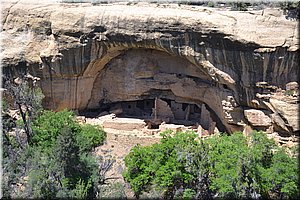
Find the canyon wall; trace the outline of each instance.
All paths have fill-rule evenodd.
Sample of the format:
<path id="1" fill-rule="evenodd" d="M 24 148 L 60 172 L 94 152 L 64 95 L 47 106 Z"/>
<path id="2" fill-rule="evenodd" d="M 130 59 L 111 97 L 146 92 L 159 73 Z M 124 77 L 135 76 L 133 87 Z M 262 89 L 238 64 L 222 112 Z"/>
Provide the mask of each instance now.
<path id="1" fill-rule="evenodd" d="M 27 73 L 40 78 L 41 87 L 45 96 L 44 106 L 51 109 L 60 110 L 65 108 L 79 110 L 96 109 L 107 103 L 158 98 L 168 99 L 181 103 L 205 105 L 212 114 L 217 123 L 221 123 L 225 131 L 231 132 L 244 129 L 249 124 L 251 128 L 280 133 L 284 135 L 299 135 L 298 115 L 299 111 L 298 84 L 299 76 L 299 26 L 297 21 L 286 20 L 280 9 L 269 9 L 243 12 L 223 10 L 196 6 L 188 6 L 173 4 L 155 4 L 141 3 L 128 5 L 124 3 L 99 5 L 84 4 L 30 3 L 22 1 L 4 1 L 2 7 L 1 40 L 1 57 L 4 76 L 15 78 Z M 293 85 L 286 89 L 286 84 Z"/>

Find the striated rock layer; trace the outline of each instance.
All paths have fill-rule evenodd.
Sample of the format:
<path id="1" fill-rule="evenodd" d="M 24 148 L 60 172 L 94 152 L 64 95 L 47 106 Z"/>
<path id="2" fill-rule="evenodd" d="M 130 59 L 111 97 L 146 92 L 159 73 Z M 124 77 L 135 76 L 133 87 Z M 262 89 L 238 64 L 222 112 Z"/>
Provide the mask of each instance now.
<path id="1" fill-rule="evenodd" d="M 84 4 L 29 3 L 22 1 L 3 1 L 2 6 L 1 56 L 4 76 L 16 77 L 28 73 L 41 78 L 40 84 L 45 96 L 44 103 L 45 107 L 57 110 L 65 108 L 81 110 L 102 108 L 103 104 L 161 98 L 176 102 L 197 105 L 208 109 L 214 121 L 221 125 L 217 128 L 230 132 L 243 129 L 246 124 L 259 129 L 276 131 L 287 134 L 299 134 L 298 113 L 298 94 L 289 95 L 283 90 L 288 82 L 298 82 L 299 66 L 299 45 L 298 22 L 286 20 L 279 9 L 243 12 L 222 10 L 202 7 L 180 6 L 176 4 L 164 5 L 141 3 L 135 5 L 117 4 L 94 5 Z"/>

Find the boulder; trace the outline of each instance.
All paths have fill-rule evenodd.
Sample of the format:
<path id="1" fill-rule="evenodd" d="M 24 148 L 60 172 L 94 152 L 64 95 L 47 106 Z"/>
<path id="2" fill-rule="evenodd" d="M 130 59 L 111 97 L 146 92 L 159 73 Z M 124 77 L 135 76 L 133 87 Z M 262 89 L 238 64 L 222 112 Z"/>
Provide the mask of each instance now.
<path id="1" fill-rule="evenodd" d="M 268 16 L 279 17 L 283 15 L 283 11 L 281 9 L 277 8 L 266 8 L 268 9 L 264 9 L 263 12 L 263 16 Z"/>
<path id="2" fill-rule="evenodd" d="M 300 130 L 299 127 L 299 104 L 294 103 L 278 99 L 272 98 L 270 98 L 270 103 L 276 111 L 281 117 L 283 121 L 285 121 L 287 125 L 291 127 L 294 132 Z"/>
<path id="3" fill-rule="evenodd" d="M 168 130 L 170 130 L 174 132 L 179 132 L 184 130 L 184 126 L 183 125 L 167 124 L 164 123 L 160 125 L 159 128 L 161 132 Z"/>
<path id="4" fill-rule="evenodd" d="M 249 123 L 253 126 L 264 127 L 269 127 L 271 124 L 271 119 L 260 110 L 252 109 L 247 109 L 249 110 L 244 110 L 244 114 Z"/>
<path id="5" fill-rule="evenodd" d="M 82 124 L 86 123 L 86 119 L 85 116 L 77 116 L 76 119 L 77 122 L 81 124 Z"/>
<path id="6" fill-rule="evenodd" d="M 297 82 L 290 82 L 286 84 L 286 90 L 298 90 L 299 86 Z"/>
<path id="7" fill-rule="evenodd" d="M 273 112 L 270 116 L 272 120 L 273 125 L 274 123 L 274 128 L 276 131 L 285 133 L 289 132 L 289 131 L 286 125 L 287 125 L 284 121 L 278 114 L 274 113 Z"/>

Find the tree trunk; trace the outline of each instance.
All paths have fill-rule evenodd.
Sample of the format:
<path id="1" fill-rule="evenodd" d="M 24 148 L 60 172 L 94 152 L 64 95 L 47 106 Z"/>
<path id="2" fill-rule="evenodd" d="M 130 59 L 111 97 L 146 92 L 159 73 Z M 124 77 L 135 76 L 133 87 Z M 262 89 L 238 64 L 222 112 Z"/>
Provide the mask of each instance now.
<path id="1" fill-rule="evenodd" d="M 21 114 L 22 119 L 24 124 L 24 127 L 27 138 L 27 143 L 29 143 L 31 135 L 31 134 L 26 118 L 26 113 L 23 112 L 22 107 L 20 103 L 17 103 L 19 108 L 19 110 Z"/>

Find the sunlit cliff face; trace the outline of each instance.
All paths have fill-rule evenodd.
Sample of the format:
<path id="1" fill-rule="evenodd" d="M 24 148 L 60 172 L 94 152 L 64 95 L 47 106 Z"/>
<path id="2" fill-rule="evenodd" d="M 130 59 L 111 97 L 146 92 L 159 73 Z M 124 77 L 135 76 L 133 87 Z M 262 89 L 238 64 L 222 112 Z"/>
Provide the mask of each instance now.
<path id="1" fill-rule="evenodd" d="M 244 110 L 255 109 L 262 111 L 267 117 L 278 116 L 281 120 L 280 131 L 293 132 L 300 130 L 289 122 L 289 117 L 298 114 L 297 109 L 288 113 L 279 112 L 269 99 L 272 92 L 276 90 L 271 88 L 284 88 L 288 82 L 298 81 L 299 63 L 297 36 L 297 22 L 288 21 L 279 13 L 275 14 L 270 11 L 240 12 L 220 11 L 209 8 L 176 7 L 172 6 L 162 7 L 151 5 L 116 5 L 96 6 L 62 5 L 58 4 L 40 5 L 22 4 L 22 1 L 13 5 L 3 4 L 4 17 L 1 37 L 5 48 L 1 50 L 3 69 L 5 76 L 15 77 L 28 73 L 41 79 L 40 84 L 45 96 L 44 107 L 56 110 L 67 108 L 81 111 L 93 109 L 106 110 L 110 107 L 121 106 L 127 115 L 151 116 L 155 98 L 165 106 L 172 122 L 183 120 L 187 123 L 192 122 L 206 124 L 213 122 L 219 124 L 219 129 L 230 132 L 242 129 L 248 122 L 245 118 Z M 256 85 L 261 82 L 273 86 L 266 91 Z M 205 115 L 208 120 L 207 122 L 200 121 Z M 284 106 L 291 108 L 290 104 Z"/>

